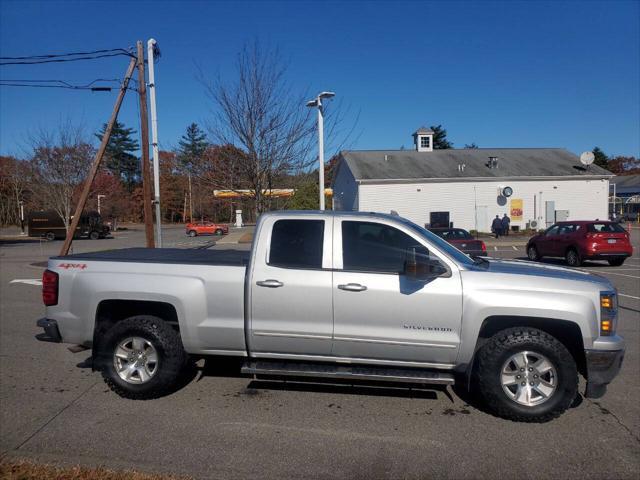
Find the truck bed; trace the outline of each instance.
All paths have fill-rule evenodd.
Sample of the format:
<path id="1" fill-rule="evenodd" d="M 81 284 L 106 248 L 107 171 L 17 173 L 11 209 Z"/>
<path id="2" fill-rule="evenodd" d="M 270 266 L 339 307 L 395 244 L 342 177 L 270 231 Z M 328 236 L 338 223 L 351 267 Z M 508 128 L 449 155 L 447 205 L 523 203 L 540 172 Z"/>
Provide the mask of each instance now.
<path id="1" fill-rule="evenodd" d="M 89 261 L 121 262 L 140 263 L 187 264 L 221 266 L 248 266 L 250 251 L 238 250 L 179 249 L 173 248 L 128 248 L 121 249 L 82 253 L 65 256 L 51 257 L 55 260 L 74 261 L 84 260 Z"/>

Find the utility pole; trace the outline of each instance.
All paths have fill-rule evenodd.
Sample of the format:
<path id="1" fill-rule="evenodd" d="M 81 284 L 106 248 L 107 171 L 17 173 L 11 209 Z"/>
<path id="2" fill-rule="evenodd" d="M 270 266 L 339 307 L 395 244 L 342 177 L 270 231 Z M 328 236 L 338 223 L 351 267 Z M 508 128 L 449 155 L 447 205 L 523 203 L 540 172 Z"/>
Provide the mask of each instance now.
<path id="1" fill-rule="evenodd" d="M 156 224 L 156 232 L 158 247 L 162 249 L 162 231 L 161 216 L 160 193 L 160 174 L 158 144 L 157 119 L 156 104 L 156 95 L 154 65 L 155 55 L 154 51 L 156 44 L 156 39 L 149 39 L 147 43 L 147 55 L 149 70 L 149 88 L 150 94 L 151 116 L 152 147 L 153 157 L 154 197 Z"/>
<path id="2" fill-rule="evenodd" d="M 140 104 L 141 140 L 143 188 L 144 206 L 144 215 L 146 244 L 147 248 L 154 248 L 154 237 L 151 199 L 152 200 L 150 167 L 149 162 L 149 152 L 148 148 L 149 144 L 148 119 L 146 92 L 146 86 L 143 43 L 138 40 L 137 45 L 138 88 Z"/>
<path id="3" fill-rule="evenodd" d="M 192 191 L 191 173 L 189 170 L 188 177 L 188 181 L 189 201 L 189 210 L 190 222 L 193 223 L 193 212 Z"/>
<path id="4" fill-rule="evenodd" d="M 128 67 L 109 121 L 106 128 L 99 148 L 94 159 L 92 166 L 87 177 L 78 203 L 63 245 L 60 252 L 60 256 L 66 256 L 68 253 L 83 210 L 87 200 L 91 188 L 110 138 L 113 126 L 116 120 L 125 94 L 136 65 L 136 59 L 132 58 Z"/>
<path id="5" fill-rule="evenodd" d="M 105 197 L 107 195 L 102 194 L 98 194 L 97 197 L 97 211 L 100 216 L 101 213 L 101 199 Z"/>

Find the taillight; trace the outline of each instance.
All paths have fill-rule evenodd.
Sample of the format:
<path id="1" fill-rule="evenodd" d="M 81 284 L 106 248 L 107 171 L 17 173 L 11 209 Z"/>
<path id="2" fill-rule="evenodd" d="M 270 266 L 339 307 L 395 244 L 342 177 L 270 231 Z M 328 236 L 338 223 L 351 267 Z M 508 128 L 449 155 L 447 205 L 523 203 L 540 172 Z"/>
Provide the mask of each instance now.
<path id="1" fill-rule="evenodd" d="M 487 250 L 486 247 L 485 243 L 483 241 L 479 242 L 481 243 L 481 248 L 484 253 L 486 253 Z"/>
<path id="2" fill-rule="evenodd" d="M 57 305 L 58 301 L 58 285 L 59 275 L 55 272 L 49 270 L 45 270 L 43 274 L 42 281 L 42 296 L 43 302 L 45 306 L 52 306 Z"/>

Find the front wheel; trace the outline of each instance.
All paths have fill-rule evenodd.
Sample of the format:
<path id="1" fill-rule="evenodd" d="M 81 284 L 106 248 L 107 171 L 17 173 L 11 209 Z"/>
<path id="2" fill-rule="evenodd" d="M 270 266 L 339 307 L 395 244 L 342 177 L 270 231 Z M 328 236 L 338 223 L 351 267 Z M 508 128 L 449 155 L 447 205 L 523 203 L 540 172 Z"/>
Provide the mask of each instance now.
<path id="1" fill-rule="evenodd" d="M 101 237 L 100 236 L 99 232 L 95 231 L 91 231 L 89 235 L 89 238 L 92 240 L 97 240 Z"/>
<path id="2" fill-rule="evenodd" d="M 103 377 L 108 386 L 120 396 L 132 399 L 147 399 L 159 397 L 169 392 L 176 385 L 187 359 L 179 334 L 160 318 L 147 315 L 141 315 L 128 318 L 117 323 L 106 333 L 100 353 L 100 365 Z"/>
<path id="3" fill-rule="evenodd" d="M 488 408 L 497 416 L 515 421 L 543 423 L 556 418 L 569 408 L 576 396 L 578 387 L 578 373 L 574 359 L 565 346 L 554 337 L 538 329 L 521 327 L 503 330 L 487 341 L 478 354 L 476 367 L 474 371 L 474 380 Z"/>
<path id="4" fill-rule="evenodd" d="M 191 230 L 188 232 L 188 236 L 191 237 L 195 237 L 197 236 L 197 232 L 195 230 Z"/>
<path id="5" fill-rule="evenodd" d="M 47 232 L 45 235 L 46 240 L 51 241 L 55 240 L 56 237 L 54 232 Z"/>
<path id="6" fill-rule="evenodd" d="M 220 236 L 224 235 L 223 234 L 223 230 L 222 229 L 218 229 L 215 231 L 215 235 Z"/>

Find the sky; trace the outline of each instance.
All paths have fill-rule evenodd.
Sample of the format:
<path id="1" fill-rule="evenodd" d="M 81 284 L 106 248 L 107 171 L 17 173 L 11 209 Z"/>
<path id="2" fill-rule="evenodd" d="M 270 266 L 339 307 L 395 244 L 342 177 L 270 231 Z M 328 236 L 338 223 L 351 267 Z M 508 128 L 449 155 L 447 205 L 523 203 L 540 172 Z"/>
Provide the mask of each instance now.
<path id="1" fill-rule="evenodd" d="M 245 44 L 255 41 L 268 48 L 277 48 L 288 64 L 287 79 L 292 93 L 307 93 L 309 98 L 324 90 L 335 91 L 334 109 L 338 104 L 345 114 L 344 130 L 354 129 L 345 146 L 351 149 L 395 149 L 412 146 L 411 134 L 419 127 L 443 124 L 456 148 L 473 142 L 482 147 L 562 147 L 578 154 L 597 145 L 610 155 L 640 155 L 640 1 L 469 2 L 275 1 L 246 2 L 184 1 L 26 1 L 0 0 L 0 54 L 6 57 L 130 47 L 138 40 L 156 39 L 163 55 L 156 67 L 159 142 L 162 150 L 175 147 L 189 123 L 208 124 L 215 108 L 198 76 L 234 81 L 237 54 Z M 83 126 L 90 135 L 108 120 L 117 93 L 0 86 L 0 155 L 28 156 L 30 140 L 38 130 L 52 131 L 65 120 Z M 82 85 L 98 78 L 123 78 L 128 62 L 126 56 L 100 60 L 31 66 L 0 66 L 0 79 L 59 79 Z M 137 96 L 128 92 L 118 120 L 139 131 Z"/>

